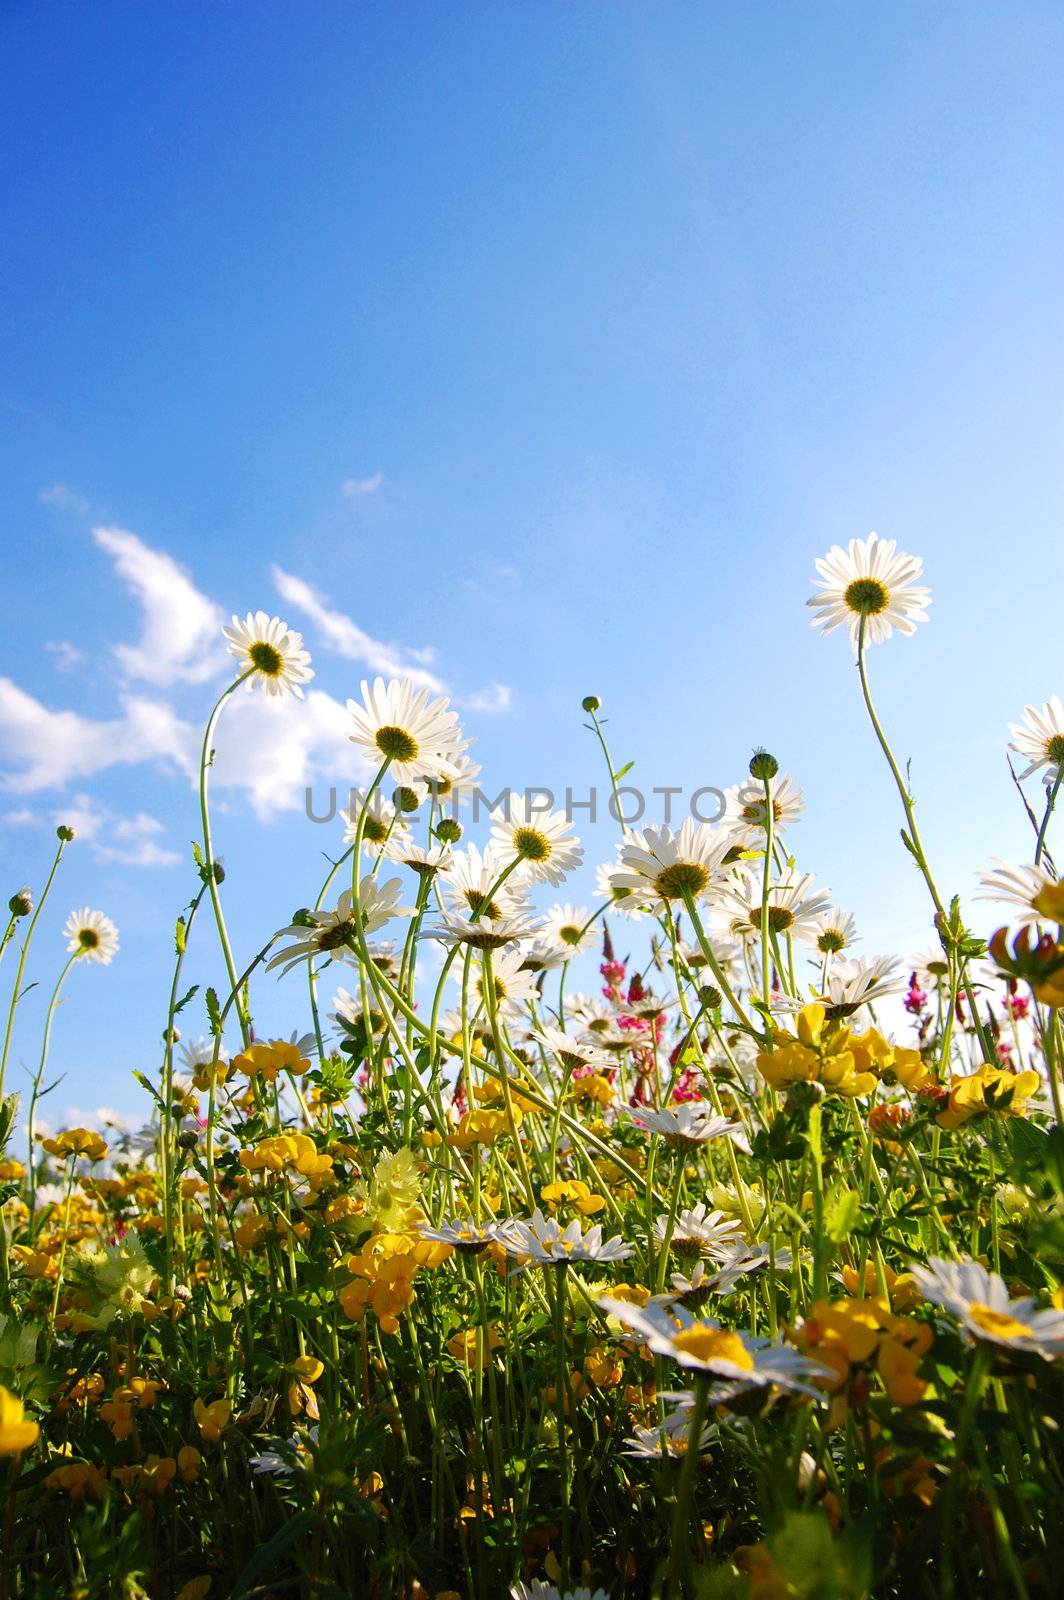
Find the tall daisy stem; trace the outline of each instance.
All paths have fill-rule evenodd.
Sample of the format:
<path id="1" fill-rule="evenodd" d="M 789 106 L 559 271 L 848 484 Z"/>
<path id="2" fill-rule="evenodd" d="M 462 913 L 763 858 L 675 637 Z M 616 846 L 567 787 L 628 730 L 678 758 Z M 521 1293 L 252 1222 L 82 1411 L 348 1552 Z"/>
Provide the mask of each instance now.
<path id="1" fill-rule="evenodd" d="M 2 1050 L 0 1054 L 0 1100 L 3 1095 L 6 1069 L 17 1008 L 22 996 L 22 982 L 26 962 L 36 926 L 48 896 L 67 843 L 74 837 L 72 831 L 66 828 L 59 828 L 58 833 L 59 844 L 49 874 L 30 919 L 20 953 L 8 1013 Z"/>
<path id="2" fill-rule="evenodd" d="M 256 669 L 251 666 L 226 687 L 213 708 L 205 729 L 201 752 L 199 775 L 199 797 L 201 818 L 203 859 L 200 870 L 208 889 L 230 985 L 234 991 L 237 985 L 237 972 L 220 898 L 216 864 L 214 859 L 208 797 L 208 772 L 214 761 L 213 735 L 221 711 L 236 689 L 250 678 Z M 244 1046 L 249 1045 L 251 1038 L 250 1020 L 243 997 L 237 995 L 236 1008 Z"/>

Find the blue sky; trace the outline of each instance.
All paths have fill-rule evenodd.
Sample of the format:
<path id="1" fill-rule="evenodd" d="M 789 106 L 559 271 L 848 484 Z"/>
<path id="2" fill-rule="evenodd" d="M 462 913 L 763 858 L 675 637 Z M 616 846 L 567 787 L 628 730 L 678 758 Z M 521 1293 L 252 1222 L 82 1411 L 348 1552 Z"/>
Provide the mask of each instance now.
<path id="1" fill-rule="evenodd" d="M 317 668 L 315 708 L 267 726 L 244 706 L 223 731 L 217 832 L 237 950 L 249 952 L 315 892 L 332 834 L 302 816 L 302 784 L 347 772 L 334 709 L 382 662 L 428 671 L 459 699 L 491 784 L 585 785 L 602 777 L 578 702 L 602 695 L 616 752 L 642 784 L 726 785 L 764 743 L 803 784 L 810 810 L 794 840 L 801 859 L 861 921 L 864 952 L 929 946 L 923 889 L 898 847 L 896 804 L 864 720 L 847 643 L 814 636 L 805 607 L 815 555 L 871 528 L 924 556 L 933 621 L 872 657 L 880 708 L 912 765 L 926 841 L 944 886 L 968 892 L 992 854 L 1027 855 L 1027 829 L 1004 764 L 1007 722 L 1059 689 L 1064 111 L 1059 93 L 1064 17 L 1054 4 L 535 4 L 5 6 L 5 93 L 0 99 L 7 247 L 1 260 L 0 499 L 6 601 L 0 715 L 2 858 L 9 885 L 42 880 L 57 816 L 86 819 L 40 932 L 31 974 L 45 987 L 63 954 L 58 931 L 71 906 L 99 905 L 119 922 L 123 950 L 112 968 L 74 973 L 53 1046 L 63 1105 L 134 1104 L 131 1068 L 154 1066 L 168 983 L 171 921 L 192 890 L 187 851 L 196 817 L 186 752 L 221 683 L 212 641 L 218 615 L 265 607 L 303 629 Z M 302 1028 L 299 997 L 268 982 L 258 1002 L 264 1025 Z M 43 1003 L 35 990 L 23 1007 L 15 1055 L 32 1061 Z M 205 927 L 189 980 L 218 976 Z M 591 861 L 610 853 L 608 822 L 589 839 Z"/>

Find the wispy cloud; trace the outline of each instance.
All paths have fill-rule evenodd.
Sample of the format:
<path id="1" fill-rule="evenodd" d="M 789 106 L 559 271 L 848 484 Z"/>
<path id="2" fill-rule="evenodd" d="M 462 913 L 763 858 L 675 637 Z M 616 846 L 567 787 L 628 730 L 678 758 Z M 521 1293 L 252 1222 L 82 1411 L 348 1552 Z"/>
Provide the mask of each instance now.
<path id="1" fill-rule="evenodd" d="M 161 843 L 166 830 L 158 819 L 143 810 L 126 818 L 85 793 L 77 793 L 61 805 L 47 810 L 25 807 L 6 813 L 4 820 L 10 825 L 37 826 L 47 823 L 52 826 L 64 825 L 73 829 L 78 840 L 87 843 L 97 861 L 136 867 L 171 866 L 181 861 L 178 854 Z"/>
<path id="2" fill-rule="evenodd" d="M 68 786 L 70 782 L 119 765 L 160 764 L 192 773 L 196 734 L 168 703 L 137 696 L 123 697 L 121 716 L 96 720 L 68 710 L 53 710 L 6 678 L 0 678 L 0 732 L 6 759 L 15 769 L 0 776 L 0 788 L 23 794 Z"/>
<path id="3" fill-rule="evenodd" d="M 343 480 L 340 486 L 340 493 L 346 497 L 355 498 L 374 494 L 383 484 L 383 473 L 379 471 L 369 476 L 362 478 L 350 478 Z"/>
<path id="4" fill-rule="evenodd" d="M 45 642 L 45 649 L 54 656 L 57 667 L 61 670 L 67 670 L 81 663 L 86 659 L 85 652 L 76 647 L 67 640 Z"/>
<path id="5" fill-rule="evenodd" d="M 41 501 L 64 511 L 77 515 L 86 515 L 90 509 L 89 502 L 80 494 L 66 485 L 57 482 L 49 487 L 39 490 L 38 497 Z"/>
<path id="6" fill-rule="evenodd" d="M 431 652 L 407 649 L 382 642 L 368 634 L 347 615 L 332 608 L 328 600 L 304 580 L 274 565 L 272 572 L 277 590 L 286 603 L 297 608 L 314 623 L 324 641 L 341 656 L 361 662 L 371 671 L 387 677 L 408 677 L 418 684 L 439 692 L 445 687 L 441 680 L 424 666 L 425 659 L 433 659 Z"/>
<path id="7" fill-rule="evenodd" d="M 494 714 L 503 712 L 509 709 L 512 703 L 512 692 L 509 686 L 498 682 L 493 682 L 485 688 L 456 700 L 456 704 L 465 709 L 484 714 Z"/>
<path id="8" fill-rule="evenodd" d="M 119 644 L 114 652 L 128 675 L 156 684 L 172 684 L 176 679 L 197 684 L 215 675 L 225 658 L 220 631 L 224 618 L 221 608 L 201 592 L 181 566 L 170 555 L 149 546 L 132 533 L 118 527 L 94 527 L 93 541 L 113 559 L 116 571 L 139 602 L 143 611 L 141 635 L 136 645 Z"/>

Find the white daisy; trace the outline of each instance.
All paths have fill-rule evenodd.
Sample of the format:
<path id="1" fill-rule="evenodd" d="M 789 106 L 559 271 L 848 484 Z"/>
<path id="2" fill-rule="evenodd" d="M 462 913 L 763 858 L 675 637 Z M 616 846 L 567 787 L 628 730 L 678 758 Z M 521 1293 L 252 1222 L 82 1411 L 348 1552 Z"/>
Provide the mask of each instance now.
<path id="1" fill-rule="evenodd" d="M 815 943 L 819 919 L 830 903 L 830 894 L 822 891 L 813 892 L 814 878 L 812 874 L 800 874 L 792 868 L 770 886 L 768 901 L 769 924 L 773 933 L 789 935 L 806 943 Z M 762 884 L 745 873 L 723 886 L 715 905 L 716 917 L 732 936 L 760 935 L 762 916 Z"/>
<path id="2" fill-rule="evenodd" d="M 932 1256 L 927 1266 L 912 1266 L 912 1275 L 925 1297 L 948 1310 L 961 1324 L 970 1341 L 992 1344 L 1011 1352 L 1038 1355 L 1047 1361 L 1064 1358 L 1064 1311 L 1038 1308 L 1031 1297 L 1012 1299 L 1002 1278 L 969 1257 L 955 1262 Z"/>
<path id="3" fill-rule="evenodd" d="M 910 636 L 918 623 L 928 620 L 926 609 L 931 600 L 930 591 L 914 582 L 923 573 L 922 559 L 896 552 L 895 540 L 882 540 L 873 532 L 867 540 L 851 539 L 847 552 L 837 545 L 814 563 L 820 576 L 820 592 L 806 602 L 817 613 L 812 624 L 827 633 L 841 625 L 848 625 L 853 646 L 857 648 L 861 624 L 864 619 L 866 643 L 884 642 L 895 631 Z"/>
<path id="4" fill-rule="evenodd" d="M 645 1132 L 659 1135 L 669 1144 L 678 1148 L 692 1148 L 733 1132 L 738 1128 L 738 1124 L 716 1114 L 712 1105 L 707 1101 L 694 1100 L 657 1110 L 641 1107 L 630 1112 L 632 1121 Z"/>
<path id="5" fill-rule="evenodd" d="M 495 951 L 492 958 L 492 970 L 495 993 L 500 1013 L 507 1018 L 514 1018 L 522 1014 L 524 1003 L 536 997 L 536 975 L 523 967 L 523 955 L 520 949 L 511 948 Z M 484 997 L 484 971 L 478 970 L 472 976 L 473 987 L 480 998 Z"/>
<path id="6" fill-rule="evenodd" d="M 379 677 L 371 685 L 364 680 L 361 686 L 363 703 L 348 699 L 347 708 L 355 727 L 349 738 L 367 754 L 376 767 L 387 759 L 390 778 L 402 786 L 427 777 L 456 775 L 463 746 L 457 714 L 449 709 L 449 701 L 446 697 L 431 698 L 429 688 L 416 688 L 410 679 L 387 682 Z"/>
<path id="7" fill-rule="evenodd" d="M 362 823 L 362 848 L 369 855 L 379 855 L 396 832 L 403 833 L 406 826 L 395 807 L 376 791 L 367 806 L 363 797 L 352 796 L 352 804 L 339 812 L 345 826 L 343 838 L 346 844 L 353 844 L 357 837 L 359 822 L 364 813 L 365 819 Z"/>
<path id="8" fill-rule="evenodd" d="M 228 642 L 228 653 L 238 661 L 241 672 L 251 671 L 246 687 L 250 692 L 257 683 L 270 697 L 280 697 L 288 691 L 303 699 L 302 685 L 314 676 L 308 652 L 302 648 L 302 634 L 289 630 L 281 619 L 260 611 L 254 614 L 249 613 L 243 621 L 234 614 L 231 626 L 221 629 Z"/>
<path id="9" fill-rule="evenodd" d="M 568 872 L 579 866 L 584 854 L 579 841 L 572 833 L 572 824 L 563 812 L 549 812 L 533 806 L 526 797 L 510 791 L 507 803 L 492 812 L 492 839 L 507 865 L 516 857 L 520 864 L 515 873 L 526 882 L 558 885 Z"/>
<path id="10" fill-rule="evenodd" d="M 823 955 L 841 954 L 852 946 L 858 939 L 855 920 L 851 914 L 831 907 L 816 919 L 815 936 L 813 942 L 817 950 Z"/>
<path id="11" fill-rule="evenodd" d="M 563 965 L 568 958 L 564 950 L 543 932 L 526 946 L 524 953 L 524 965 L 529 971 L 544 972 L 553 970 Z"/>
<path id="12" fill-rule="evenodd" d="M 1050 776 L 1053 780 L 1064 763 L 1064 705 L 1055 694 L 1040 710 L 1031 705 L 1025 707 L 1022 722 L 1009 724 L 1009 731 L 1012 736 L 1009 748 L 1026 757 L 1030 764 L 1020 775 L 1024 779 L 1045 765 L 1051 769 Z"/>
<path id="13" fill-rule="evenodd" d="M 334 909 L 330 911 L 304 910 L 299 919 L 280 931 L 275 937 L 292 941 L 276 952 L 267 964 L 267 971 L 281 966 L 281 976 L 308 956 L 327 955 L 334 959 L 354 960 L 350 942 L 356 936 L 359 917 L 364 934 L 375 932 L 393 918 L 414 915 L 414 908 L 398 905 L 403 886 L 397 877 L 380 883 L 372 874 L 366 874 L 360 881 L 358 911 L 354 907 L 352 893 L 349 889 L 342 893 Z"/>
<path id="14" fill-rule="evenodd" d="M 709 1209 L 703 1201 L 693 1208 L 682 1210 L 674 1221 L 670 1241 L 670 1249 L 681 1255 L 698 1256 L 724 1261 L 743 1243 L 741 1224 L 735 1219 L 726 1218 L 720 1211 Z M 669 1231 L 669 1218 L 663 1214 L 654 1219 L 653 1234 L 656 1246 L 662 1250 Z"/>
<path id="15" fill-rule="evenodd" d="M 364 1005 L 361 996 L 356 997 L 340 986 L 332 998 L 332 1015 L 344 1033 L 362 1034 L 368 1037 L 383 1031 L 387 1020 L 383 1013 L 374 1008 L 371 991 L 368 1006 Z"/>
<path id="16" fill-rule="evenodd" d="M 665 1456 L 682 1459 L 690 1449 L 691 1409 L 681 1405 L 669 1412 L 655 1428 L 636 1426 L 633 1435 L 626 1439 L 626 1455 L 642 1459 L 659 1461 Z M 717 1424 L 703 1423 L 699 1442 L 699 1454 L 706 1454 L 720 1434 Z"/>
<path id="17" fill-rule="evenodd" d="M 465 752 L 475 741 L 470 739 L 461 741 L 458 747 L 458 753 L 450 759 L 451 773 L 416 780 L 413 786 L 423 800 L 433 798 L 446 811 L 456 813 L 460 806 L 471 802 L 477 790 L 477 783 L 483 767 L 469 758 Z"/>
<path id="18" fill-rule="evenodd" d="M 432 938 L 447 946 L 462 944 L 481 950 L 501 950 L 505 947 L 533 937 L 539 928 L 539 922 L 527 913 L 519 911 L 512 915 L 497 917 L 494 921 L 487 918 L 472 920 L 445 914 L 443 922 L 431 926 L 425 930 L 425 937 Z"/>
<path id="19" fill-rule="evenodd" d="M 402 834 L 391 838 L 383 849 L 384 858 L 399 865 L 405 865 L 422 878 L 431 878 L 445 868 L 452 854 L 449 844 L 422 846 L 411 840 L 408 835 Z"/>
<path id="20" fill-rule="evenodd" d="M 420 1236 L 424 1239 L 449 1245 L 461 1254 L 478 1254 L 490 1245 L 499 1241 L 500 1224 L 493 1222 L 480 1226 L 466 1216 L 434 1225 L 420 1224 L 419 1229 Z"/>
<path id="21" fill-rule="evenodd" d="M 513 1218 L 500 1228 L 500 1240 L 510 1255 L 528 1259 L 527 1264 L 550 1265 L 623 1261 L 633 1254 L 633 1247 L 624 1243 L 618 1235 L 604 1240 L 601 1225 L 595 1225 L 584 1234 L 577 1219 L 563 1229 L 556 1218 L 546 1219 L 538 1207 L 529 1221 Z"/>
<path id="22" fill-rule="evenodd" d="M 640 1307 L 604 1296 L 598 1298 L 599 1306 L 645 1342 L 653 1353 L 669 1358 L 687 1370 L 711 1375 L 748 1388 L 775 1386 L 821 1398 L 809 1385 L 810 1378 L 825 1375 L 825 1370 L 795 1350 L 745 1333 L 726 1331 L 713 1319 L 695 1317 L 682 1305 Z"/>
<path id="23" fill-rule="evenodd" d="M 543 1025 L 530 1035 L 531 1040 L 539 1044 L 551 1054 L 565 1070 L 577 1070 L 587 1068 L 603 1071 L 609 1070 L 612 1065 L 611 1058 L 593 1042 L 575 1039 L 559 1028 L 549 1025 Z"/>
<path id="24" fill-rule="evenodd" d="M 891 995 L 902 993 L 907 985 L 896 958 L 884 956 L 861 960 L 847 960 L 836 963 L 829 975 L 827 993 L 824 997 L 828 1007 L 828 1016 L 849 1017 L 862 1006 Z"/>
<path id="25" fill-rule="evenodd" d="M 614 875 L 618 870 L 617 863 L 603 863 L 596 868 L 595 891 L 597 897 L 609 901 L 611 914 L 618 913 L 627 918 L 633 918 L 643 915 L 646 909 L 643 900 L 630 889 L 613 881 Z"/>
<path id="26" fill-rule="evenodd" d="M 514 1584 L 510 1591 L 510 1600 L 610 1600 L 606 1590 L 598 1588 L 593 1592 L 587 1587 L 563 1591 L 541 1579 L 535 1579 L 528 1583 L 521 1581 Z"/>
<path id="27" fill-rule="evenodd" d="M 63 928 L 63 934 L 67 941 L 67 949 L 79 959 L 100 964 L 110 964 L 119 949 L 118 931 L 114 922 L 103 913 L 86 907 L 70 914 Z"/>
<path id="28" fill-rule="evenodd" d="M 598 996 L 577 992 L 566 998 L 565 1009 L 568 1016 L 578 1027 L 594 1035 L 609 1029 L 614 1019 L 614 1011 Z"/>
<path id="29" fill-rule="evenodd" d="M 1033 902 L 1043 891 L 1057 884 L 1056 876 L 1041 866 L 1027 865 L 1013 865 L 995 857 L 995 871 L 980 875 L 981 891 L 975 897 L 1008 906 L 1011 911 L 1012 921 L 1019 925 L 1034 925 L 1047 919 L 1040 915 Z"/>
<path id="30" fill-rule="evenodd" d="M 669 826 L 650 827 L 626 841 L 620 850 L 620 866 L 611 873 L 610 880 L 615 887 L 627 889 L 643 904 L 703 897 L 721 874 L 724 861 L 734 842 L 730 835 L 687 817 L 675 833 Z"/>
<path id="31" fill-rule="evenodd" d="M 575 907 L 568 903 L 553 905 L 545 914 L 544 936 L 555 943 L 567 958 L 574 955 L 592 941 L 593 935 L 589 925 L 592 913 L 585 907 Z"/>
<path id="32" fill-rule="evenodd" d="M 446 905 L 461 916 L 492 921 L 512 915 L 519 909 L 524 909 L 522 892 L 509 880 L 500 887 L 495 888 L 508 862 L 502 859 L 496 845 L 492 841 L 482 854 L 476 844 L 470 843 L 464 850 L 454 851 L 441 877 L 441 885 Z"/>
<path id="33" fill-rule="evenodd" d="M 765 831 L 766 803 L 763 785 L 748 777 L 743 783 L 731 787 L 725 791 L 725 811 L 722 825 L 730 833 L 732 841 L 755 843 L 762 841 Z M 780 834 L 799 818 L 805 808 L 802 792 L 788 773 L 778 774 L 771 784 L 773 836 Z"/>

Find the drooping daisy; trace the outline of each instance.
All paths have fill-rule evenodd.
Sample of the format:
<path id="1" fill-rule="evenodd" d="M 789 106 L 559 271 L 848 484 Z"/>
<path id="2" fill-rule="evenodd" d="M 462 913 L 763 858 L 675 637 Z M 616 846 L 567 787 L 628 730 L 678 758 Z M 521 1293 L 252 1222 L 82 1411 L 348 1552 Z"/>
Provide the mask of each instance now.
<path id="1" fill-rule="evenodd" d="M 1029 764 L 1019 777 L 1026 778 L 1043 766 L 1051 768 L 1050 778 L 1054 778 L 1064 764 L 1064 707 L 1059 696 L 1054 695 L 1040 710 L 1032 705 L 1025 706 L 1022 722 L 1009 724 L 1009 731 L 1012 736 L 1009 748 L 1026 757 Z"/>
<path id="2" fill-rule="evenodd" d="M 657 1110 L 641 1106 L 631 1112 L 632 1121 L 645 1132 L 658 1135 L 675 1148 L 692 1148 L 731 1133 L 738 1128 L 738 1124 L 716 1114 L 711 1102 L 695 1100 Z"/>
<path id="3" fill-rule="evenodd" d="M 727 1259 L 738 1246 L 744 1243 L 740 1222 L 727 1218 L 720 1211 L 709 1209 L 703 1201 L 694 1207 L 682 1210 L 674 1220 L 670 1240 L 670 1248 L 679 1255 L 698 1256 L 723 1261 Z M 669 1234 L 669 1218 L 663 1214 L 654 1219 L 653 1236 L 658 1249 L 664 1248 L 666 1238 Z"/>
<path id="4" fill-rule="evenodd" d="M 572 824 L 563 812 L 543 810 L 532 805 L 529 798 L 510 791 L 507 803 L 492 812 L 492 839 L 501 857 L 508 863 L 516 857 L 519 863 L 515 873 L 525 882 L 559 884 L 568 872 L 579 866 L 584 854 L 579 841 L 572 833 Z"/>
<path id="5" fill-rule="evenodd" d="M 476 844 L 470 843 L 465 849 L 453 852 L 440 881 L 446 905 L 460 916 L 492 921 L 512 915 L 519 909 L 524 909 L 522 891 L 510 878 L 497 887 L 508 862 L 503 859 L 492 841 L 482 854 Z"/>
<path id="6" fill-rule="evenodd" d="M 582 1263 L 619 1262 L 630 1257 L 634 1249 L 617 1236 L 604 1240 L 600 1224 L 583 1233 L 578 1219 L 563 1228 L 555 1218 L 546 1219 L 538 1207 L 529 1221 L 514 1219 L 504 1224 L 500 1231 L 500 1239 L 509 1254 L 527 1260 L 527 1264 L 554 1266 Z"/>
<path id="7" fill-rule="evenodd" d="M 512 915 L 501 916 L 492 920 L 487 917 L 475 920 L 445 914 L 443 921 L 426 929 L 424 935 L 448 946 L 464 944 L 474 949 L 499 951 L 531 938 L 536 934 L 540 925 L 535 918 L 520 910 Z"/>
<path id="8" fill-rule="evenodd" d="M 1064 1359 L 1064 1310 L 1039 1309 L 1031 1297 L 1011 1299 L 1003 1279 L 969 1257 L 954 1262 L 933 1256 L 926 1267 L 915 1265 L 909 1270 L 925 1298 L 945 1308 L 958 1320 L 970 1341 L 992 1344 L 1009 1352 L 1037 1355 L 1048 1361 Z"/>
<path id="9" fill-rule="evenodd" d="M 447 697 L 432 698 L 428 687 L 416 688 L 411 679 L 385 681 L 379 677 L 372 684 L 362 681 L 362 704 L 348 699 L 347 708 L 355 727 L 349 738 L 368 755 L 375 767 L 387 760 L 389 777 L 400 785 L 411 785 L 426 777 L 456 776 L 463 747 L 457 714 L 450 710 Z"/>
<path id="10" fill-rule="evenodd" d="M 765 831 L 766 805 L 764 787 L 748 777 L 743 783 L 731 787 L 725 791 L 725 811 L 722 825 L 731 835 L 732 842 L 762 842 Z M 789 774 L 781 773 L 773 780 L 771 786 L 773 836 L 783 832 L 800 817 L 805 808 L 802 792 Z"/>
<path id="11" fill-rule="evenodd" d="M 543 931 L 526 946 L 524 953 L 524 964 L 529 971 L 544 972 L 553 970 L 563 965 L 567 959 L 565 952 Z"/>
<path id="12" fill-rule="evenodd" d="M 276 937 L 292 941 L 276 952 L 267 964 L 267 971 L 281 966 L 281 976 L 308 956 L 327 955 L 338 960 L 354 960 L 349 941 L 356 936 L 359 916 L 364 934 L 377 931 L 393 918 L 414 915 L 414 908 L 400 905 L 402 885 L 398 877 L 380 883 L 371 873 L 360 879 L 359 904 L 356 912 L 351 891 L 344 890 L 332 911 L 305 910 L 298 920 L 280 931 Z"/>
<path id="13" fill-rule="evenodd" d="M 784 936 L 789 935 L 805 943 L 815 943 L 819 919 L 830 903 L 830 893 L 812 890 L 815 880 L 812 874 L 801 874 L 790 868 L 784 875 L 770 885 L 768 900 L 769 925 L 772 932 Z M 715 916 L 732 936 L 760 935 L 762 916 L 762 884 L 745 873 L 722 887 L 715 905 Z"/>
<path id="14" fill-rule="evenodd" d="M 829 1017 L 838 1018 L 851 1016 L 863 1005 L 903 992 L 907 983 L 896 958 L 883 956 L 864 960 L 849 960 L 837 963 L 829 975 L 826 1000 Z"/>
<path id="15" fill-rule="evenodd" d="M 593 1042 L 580 1040 L 572 1037 L 559 1028 L 546 1024 L 541 1026 L 530 1035 L 531 1040 L 539 1044 L 553 1056 L 566 1071 L 577 1071 L 581 1069 L 608 1071 L 612 1065 L 610 1057 Z"/>
<path id="16" fill-rule="evenodd" d="M 556 944 L 566 957 L 573 955 L 588 944 L 592 937 L 590 926 L 591 912 L 585 907 L 575 907 L 567 903 L 552 906 L 546 913 L 544 931 L 545 936 Z"/>
<path id="17" fill-rule="evenodd" d="M 246 686 L 249 692 L 258 684 L 268 696 L 279 697 L 289 692 L 303 699 L 302 685 L 314 676 L 308 652 L 302 648 L 302 634 L 288 629 L 287 624 L 261 610 L 242 620 L 234 614 L 231 626 L 221 629 L 228 642 L 228 653 L 236 659 L 242 672 L 250 671 Z"/>
<path id="18" fill-rule="evenodd" d="M 110 964 L 119 949 L 118 931 L 114 922 L 103 913 L 86 907 L 70 914 L 63 928 L 63 934 L 67 941 L 67 950 L 81 960 L 102 964 Z"/>
<path id="19" fill-rule="evenodd" d="M 626 1328 L 640 1336 L 653 1352 L 672 1360 L 685 1369 L 758 1388 L 774 1385 L 818 1398 L 808 1380 L 826 1371 L 792 1348 L 747 1334 L 723 1330 L 714 1319 L 694 1317 L 681 1303 L 666 1308 L 648 1305 L 642 1308 L 601 1295 L 597 1304 Z"/>
<path id="20" fill-rule="evenodd" d="M 611 873 L 611 883 L 616 887 L 628 889 L 642 904 L 651 905 L 666 901 L 683 901 L 686 895 L 697 902 L 721 876 L 724 861 L 734 842 L 730 835 L 687 817 L 675 833 L 669 826 L 650 827 L 625 842 L 620 851 L 620 866 Z"/>
<path id="21" fill-rule="evenodd" d="M 820 592 L 806 602 L 816 613 L 812 625 L 821 627 L 825 634 L 842 625 L 847 625 L 856 651 L 863 620 L 866 643 L 884 642 L 895 631 L 910 636 L 918 623 L 928 620 L 926 607 L 931 603 L 930 591 L 914 582 L 923 573 L 922 559 L 897 552 L 895 540 L 882 540 L 873 532 L 866 540 L 852 539 L 847 550 L 837 545 L 814 563 L 820 576 Z"/>
<path id="22" fill-rule="evenodd" d="M 1012 921 L 1018 925 L 1033 925 L 1043 921 L 1056 920 L 1041 914 L 1034 902 L 1057 885 L 1057 878 L 1042 866 L 1026 865 L 1013 865 L 995 857 L 995 871 L 980 875 L 981 890 L 974 898 L 989 900 L 1009 907 Z"/>
<path id="23" fill-rule="evenodd" d="M 817 918 L 813 943 L 821 955 L 831 956 L 842 953 L 849 949 L 858 939 L 855 920 L 851 914 L 831 907 Z"/>
<path id="24" fill-rule="evenodd" d="M 423 846 L 412 841 L 408 834 L 401 834 L 390 839 L 384 847 L 383 854 L 386 859 L 396 864 L 405 865 L 422 878 L 432 878 L 446 867 L 451 857 L 450 845 L 443 844 Z"/>

